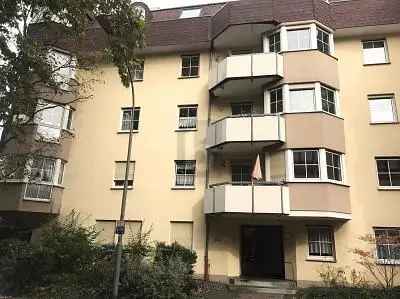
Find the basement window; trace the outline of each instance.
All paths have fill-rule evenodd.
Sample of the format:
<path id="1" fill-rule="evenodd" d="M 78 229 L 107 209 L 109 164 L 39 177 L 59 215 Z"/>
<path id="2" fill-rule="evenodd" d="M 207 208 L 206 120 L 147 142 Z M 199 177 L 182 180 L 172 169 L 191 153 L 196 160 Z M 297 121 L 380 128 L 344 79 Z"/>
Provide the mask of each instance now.
<path id="1" fill-rule="evenodd" d="M 183 10 L 180 16 L 181 19 L 188 18 L 192 18 L 199 17 L 201 13 L 201 9 L 186 9 L 188 10 Z"/>

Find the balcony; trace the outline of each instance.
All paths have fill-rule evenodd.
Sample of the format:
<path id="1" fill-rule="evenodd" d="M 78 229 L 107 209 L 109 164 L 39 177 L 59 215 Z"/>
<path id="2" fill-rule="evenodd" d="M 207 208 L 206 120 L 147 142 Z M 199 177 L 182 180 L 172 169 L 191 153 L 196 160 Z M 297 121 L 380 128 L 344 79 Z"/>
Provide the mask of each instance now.
<path id="1" fill-rule="evenodd" d="M 283 143 L 286 139 L 284 118 L 278 115 L 253 115 L 245 117 L 232 116 L 224 118 L 213 123 L 208 127 L 208 131 L 206 143 L 206 148 L 208 149 L 223 150 L 227 152 L 236 152 L 260 149 L 266 146 L 278 143 Z"/>
<path id="2" fill-rule="evenodd" d="M 277 215 L 289 214 L 290 210 L 289 195 L 289 189 L 285 186 L 278 184 L 258 184 L 253 186 L 249 185 L 236 185 L 228 183 L 221 184 L 215 185 L 206 190 L 204 206 L 204 214 L 232 213 L 265 214 L 279 214 Z"/>
<path id="3" fill-rule="evenodd" d="M 209 89 L 218 97 L 225 97 L 258 94 L 262 92 L 263 85 L 283 77 L 283 56 L 275 53 L 259 53 L 255 54 L 235 55 L 226 58 L 220 62 L 214 64 L 210 70 Z"/>

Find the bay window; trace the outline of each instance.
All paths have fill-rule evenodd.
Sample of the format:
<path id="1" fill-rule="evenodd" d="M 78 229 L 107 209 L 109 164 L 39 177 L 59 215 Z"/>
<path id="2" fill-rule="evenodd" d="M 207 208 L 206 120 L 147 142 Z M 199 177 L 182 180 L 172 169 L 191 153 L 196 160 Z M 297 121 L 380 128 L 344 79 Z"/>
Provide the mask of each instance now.
<path id="1" fill-rule="evenodd" d="M 288 49 L 289 51 L 298 50 L 303 50 L 310 49 L 311 47 L 311 32 L 310 28 L 307 28 L 303 29 L 287 30 L 288 45 Z"/>

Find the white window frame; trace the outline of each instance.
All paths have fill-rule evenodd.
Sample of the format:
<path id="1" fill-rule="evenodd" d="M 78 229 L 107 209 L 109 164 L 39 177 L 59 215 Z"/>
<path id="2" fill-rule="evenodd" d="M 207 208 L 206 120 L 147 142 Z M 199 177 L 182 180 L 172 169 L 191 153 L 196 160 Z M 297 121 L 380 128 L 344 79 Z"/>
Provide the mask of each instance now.
<path id="1" fill-rule="evenodd" d="M 198 105 L 196 104 L 189 104 L 187 105 L 179 105 L 178 108 L 178 120 L 177 131 L 196 131 L 198 128 Z M 182 117 L 180 115 L 182 109 L 187 109 L 188 111 L 191 109 L 196 109 L 196 116 L 192 116 Z M 194 127 L 184 126 L 181 127 L 181 122 L 185 122 L 186 120 L 190 125 L 191 121 L 195 123 Z"/>
<path id="2" fill-rule="evenodd" d="M 317 26 L 317 49 L 321 52 L 325 54 L 326 54 L 330 55 L 331 51 L 331 46 L 330 37 L 331 35 L 327 30 L 323 29 L 319 26 Z M 319 31 L 323 33 L 321 34 L 325 34 L 328 35 L 328 43 L 324 42 L 326 41 L 320 40 L 318 39 L 318 35 Z M 319 40 L 323 45 L 323 47 L 327 46 L 328 47 L 328 51 L 326 52 L 318 48 L 318 44 Z"/>
<path id="3" fill-rule="evenodd" d="M 264 111 L 267 113 L 271 113 L 271 95 L 272 91 L 282 88 L 283 107 L 283 111 L 280 113 L 298 113 L 319 112 L 326 113 L 337 117 L 341 117 L 341 111 L 339 95 L 339 91 L 332 88 L 324 84 L 317 82 L 316 83 L 296 84 L 284 84 L 280 86 L 276 87 L 272 89 L 265 89 L 264 96 Z M 290 90 L 301 90 L 304 89 L 314 89 L 314 106 L 313 110 L 309 111 L 291 111 L 290 94 Z M 325 88 L 334 92 L 334 96 L 336 113 L 337 114 L 333 114 L 327 111 L 323 110 L 322 100 L 322 88 Z"/>
<path id="4" fill-rule="evenodd" d="M 181 55 L 180 72 L 180 73 L 179 77 L 182 78 L 186 79 L 187 78 L 196 78 L 200 77 L 201 58 L 201 55 L 197 53 L 193 54 L 187 54 Z M 190 58 L 190 62 L 188 67 L 184 67 L 183 64 L 183 60 L 185 57 L 189 57 Z M 197 66 L 196 65 L 192 65 L 192 58 L 194 57 L 198 57 L 199 62 Z M 192 68 L 197 68 L 197 75 L 191 75 L 192 71 L 191 72 Z M 189 75 L 184 75 L 183 72 L 184 68 L 189 69 Z"/>
<path id="5" fill-rule="evenodd" d="M 400 186 L 396 186 L 390 185 L 392 186 L 386 186 L 380 185 L 379 174 L 378 165 L 377 161 L 380 160 L 385 160 L 386 162 L 390 160 L 400 160 L 400 157 L 375 157 L 375 164 L 376 174 L 378 189 L 383 190 L 400 190 Z M 388 174 L 391 182 L 391 172 L 389 167 L 388 165 L 389 170 Z"/>
<path id="6" fill-rule="evenodd" d="M 130 131 L 129 129 L 125 130 L 123 130 L 123 117 L 124 111 L 132 111 L 132 107 L 121 107 L 120 113 L 120 117 L 118 131 L 120 133 L 129 133 Z M 133 132 L 135 133 L 139 132 L 140 126 L 140 119 L 142 111 L 141 112 L 141 107 L 136 107 L 135 106 L 134 111 L 139 111 L 139 117 L 137 121 L 138 123 L 138 129 L 134 129 Z M 134 113 L 133 116 L 134 118 Z M 134 119 L 133 120 L 134 122 Z"/>
<path id="7" fill-rule="evenodd" d="M 174 163 L 174 178 L 173 189 L 195 189 L 196 183 L 197 165 L 197 161 L 195 160 L 175 160 Z M 187 176 L 193 176 L 193 184 L 182 184 L 184 185 L 177 184 L 178 178 L 177 168 L 178 166 L 177 164 L 181 162 L 188 163 L 193 163 L 194 165 L 194 174 L 192 175 L 184 174 L 185 178 Z M 185 172 L 186 172 L 186 166 L 185 168 Z"/>
<path id="8" fill-rule="evenodd" d="M 362 46 L 363 61 L 364 65 L 374 65 L 385 64 L 390 63 L 389 57 L 387 40 L 385 39 L 378 39 L 374 40 L 365 40 L 361 42 Z M 378 43 L 379 42 L 383 42 L 384 48 L 383 46 L 384 54 L 385 56 L 383 60 L 378 62 L 369 62 L 367 58 L 365 50 L 364 45 L 368 43 L 372 43 L 373 44 L 373 48 L 371 49 L 374 49 L 374 43 Z"/>
<path id="9" fill-rule="evenodd" d="M 336 261 L 335 240 L 333 227 L 329 226 L 309 226 L 311 227 L 307 227 L 307 260 L 312 260 L 321 261 L 332 262 Z M 318 243 L 320 248 L 322 243 L 326 243 L 331 245 L 332 255 L 328 256 L 325 256 L 321 254 L 319 255 L 311 255 L 310 252 L 310 234 L 311 230 L 318 230 L 322 231 L 323 230 L 327 231 L 330 236 L 331 240 L 327 242 L 320 241 L 320 237 L 318 241 L 312 241 Z"/>
<path id="10" fill-rule="evenodd" d="M 376 245 L 375 254 L 376 260 L 378 264 L 387 265 L 400 265 L 400 258 L 398 259 L 383 259 L 379 258 L 378 251 L 378 244 L 375 239 L 375 247 Z M 376 231 L 385 231 L 385 234 L 388 235 L 388 233 L 386 233 L 390 230 L 394 230 L 398 232 L 400 236 L 400 228 L 394 227 L 374 227 L 374 235 L 376 240 Z M 382 243 L 381 246 L 386 246 L 397 245 L 396 243 Z"/>
<path id="11" fill-rule="evenodd" d="M 312 38 L 312 31 L 310 27 L 308 26 L 304 26 L 306 27 L 299 27 L 295 28 L 289 27 L 287 29 L 287 51 L 301 51 L 308 50 L 312 49 L 312 43 L 313 45 Z M 297 46 L 298 46 L 297 48 L 289 49 L 289 38 L 288 34 L 289 32 L 293 32 L 296 31 L 308 31 L 309 37 L 309 43 L 308 47 L 304 47 L 304 48 L 299 47 L 299 43 Z"/>
<path id="12" fill-rule="evenodd" d="M 334 152 L 335 154 L 339 154 L 341 159 L 341 168 L 342 180 L 338 181 L 329 179 L 327 174 L 326 149 L 320 149 L 312 148 L 308 149 L 307 148 L 303 149 L 295 149 L 286 151 L 286 172 L 288 176 L 287 178 L 288 182 L 299 182 L 306 183 L 310 182 L 314 183 L 316 182 L 327 183 L 331 183 L 341 185 L 347 185 L 346 165 L 345 160 L 345 155 L 341 153 Z M 298 151 L 308 151 L 310 150 L 314 150 L 318 151 L 319 167 L 319 178 L 296 178 L 294 174 L 294 159 L 293 152 Z M 333 151 L 328 150 L 332 153 Z"/>
<path id="13" fill-rule="evenodd" d="M 307 182 L 316 181 L 320 181 L 322 176 L 321 169 L 321 162 L 320 151 L 317 149 L 298 149 L 300 150 L 295 149 L 297 150 L 292 150 L 292 169 L 293 179 L 296 181 L 309 181 Z M 295 168 L 294 157 L 294 153 L 297 152 L 311 152 L 309 151 L 317 152 L 318 164 L 317 163 L 318 167 L 319 177 L 315 178 L 307 178 L 309 177 L 303 178 L 296 178 L 295 175 L 294 166 Z M 307 162 L 304 163 L 306 164 L 300 164 L 305 166 L 306 169 L 307 167 Z M 316 165 L 314 164 L 309 164 L 312 165 Z M 306 160 L 306 155 L 305 158 Z"/>
<path id="14" fill-rule="evenodd" d="M 368 98 L 368 105 L 370 121 L 370 124 L 393 124 L 398 123 L 398 117 L 396 101 L 395 96 L 394 94 L 388 94 L 384 95 L 369 95 Z M 370 105 L 370 101 L 374 101 L 375 100 L 390 100 L 391 102 L 393 120 L 391 121 L 385 121 L 387 120 L 381 121 L 373 121 L 372 113 Z"/>
<path id="15" fill-rule="evenodd" d="M 36 182 L 37 181 L 31 181 L 30 176 L 30 174 L 32 170 L 33 159 L 27 162 L 27 167 L 28 173 L 24 190 L 24 200 L 30 201 L 45 202 L 49 202 L 52 200 L 53 188 L 58 185 L 57 182 L 60 169 L 60 160 L 58 159 L 53 158 L 49 157 L 38 157 L 39 159 L 43 159 L 43 164 L 45 160 L 52 160 L 54 163 L 54 169 L 53 167 L 51 182 L 45 182 L 41 180 Z M 27 195 L 27 190 L 29 186 L 29 185 L 33 185 L 46 186 L 51 188 L 50 194 L 49 198 L 29 197 Z M 43 176 L 43 166 L 42 164 L 41 172 L 41 176 Z"/>
<path id="16" fill-rule="evenodd" d="M 318 41 L 317 39 L 318 29 L 325 32 L 325 33 L 329 34 L 329 53 L 324 54 L 333 55 L 334 53 L 334 45 L 333 30 L 329 28 L 318 22 L 312 22 L 306 23 L 302 22 L 292 23 L 283 24 L 278 30 L 264 34 L 263 40 L 264 52 L 266 53 L 270 53 L 269 44 L 269 37 L 273 34 L 280 32 L 281 48 L 281 52 L 300 51 L 314 50 L 318 50 Z M 299 49 L 289 49 L 288 44 L 288 31 L 299 30 L 303 30 L 307 28 L 310 32 L 310 44 L 309 48 Z"/>
<path id="17" fill-rule="evenodd" d="M 124 185 L 120 186 L 116 185 L 115 182 L 118 181 L 124 181 L 125 177 L 121 180 L 116 178 L 115 174 L 117 162 L 123 164 L 126 168 L 126 161 L 118 160 L 120 161 L 114 161 L 114 171 L 113 178 L 112 189 L 116 189 L 116 190 L 120 189 L 124 189 Z M 128 183 L 127 189 L 130 190 L 134 189 L 135 183 L 136 162 L 136 161 L 131 160 L 130 163 L 131 163 L 130 168 L 131 171 L 133 166 L 133 172 L 132 185 L 129 185 L 129 181 Z M 128 179 L 129 180 L 129 176 Z"/>

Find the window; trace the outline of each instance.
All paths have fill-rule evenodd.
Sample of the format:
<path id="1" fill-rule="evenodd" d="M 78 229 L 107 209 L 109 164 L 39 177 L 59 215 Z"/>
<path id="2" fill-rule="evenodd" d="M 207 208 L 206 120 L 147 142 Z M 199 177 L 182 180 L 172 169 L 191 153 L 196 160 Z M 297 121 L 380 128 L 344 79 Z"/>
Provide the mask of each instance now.
<path id="1" fill-rule="evenodd" d="M 330 52 L 330 48 L 329 33 L 319 28 L 317 30 L 317 44 L 318 50 L 324 53 L 329 54 Z"/>
<path id="2" fill-rule="evenodd" d="M 75 78 L 76 66 L 76 59 L 70 55 L 64 52 L 61 52 L 53 49 L 48 52 L 48 63 L 52 66 L 53 74 L 53 78 L 55 82 L 59 84 L 59 88 L 63 90 L 71 90 L 71 85 L 70 80 Z"/>
<path id="3" fill-rule="evenodd" d="M 397 115 L 395 101 L 393 95 L 388 95 L 386 96 L 369 96 L 368 101 L 369 102 L 370 118 L 371 123 L 390 123 L 397 122 Z"/>
<path id="4" fill-rule="evenodd" d="M 334 257 L 334 245 L 333 232 L 331 228 L 327 227 L 312 227 L 308 229 L 309 257 Z"/>
<path id="5" fill-rule="evenodd" d="M 323 111 L 334 114 L 336 114 L 336 106 L 335 95 L 335 91 L 323 86 L 321 86 L 321 93 L 322 107 Z"/>
<path id="6" fill-rule="evenodd" d="M 279 53 L 281 50 L 280 31 L 269 36 L 269 46 L 270 52 L 272 52 Z"/>
<path id="7" fill-rule="evenodd" d="M 293 89 L 295 90 L 290 90 L 290 112 L 304 112 L 315 111 L 315 90 L 313 89 Z"/>
<path id="8" fill-rule="evenodd" d="M 41 199 L 50 200 L 53 186 L 56 163 L 56 159 L 38 157 L 34 158 L 30 164 L 30 170 L 29 181 L 26 188 L 25 193 L 25 198 L 32 199 Z"/>
<path id="9" fill-rule="evenodd" d="M 385 262 L 396 261 L 400 261 L 400 228 L 374 228 L 377 250 L 377 258 Z"/>
<path id="10" fill-rule="evenodd" d="M 319 167 L 319 150 L 297 150 L 293 151 L 294 173 L 294 178 L 320 178 Z"/>
<path id="11" fill-rule="evenodd" d="M 342 181 L 342 174 L 341 159 L 341 155 L 333 152 L 326 151 L 327 174 L 328 179 L 338 181 Z"/>
<path id="12" fill-rule="evenodd" d="M 136 132 L 139 128 L 140 110 L 140 108 L 136 107 L 135 106 L 133 118 L 132 120 L 132 108 L 122 108 L 122 118 L 121 131 L 129 131 L 132 125 L 132 129 Z"/>
<path id="13" fill-rule="evenodd" d="M 376 159 L 378 175 L 379 185 L 383 187 L 400 187 L 400 157 L 395 157 L 397 158 L 378 158 Z"/>
<path id="14" fill-rule="evenodd" d="M 308 29 L 290 30 L 287 31 L 288 41 L 288 50 L 299 50 L 310 49 L 311 47 L 311 40 L 310 29 L 306 28 Z"/>
<path id="15" fill-rule="evenodd" d="M 194 161 L 184 160 L 186 161 L 175 161 L 175 166 L 176 180 L 175 182 L 176 186 L 186 187 L 187 186 L 194 186 L 195 174 L 196 166 L 196 162 Z"/>
<path id="16" fill-rule="evenodd" d="M 282 113 L 283 111 L 283 95 L 282 88 L 277 88 L 279 89 L 272 90 L 270 93 L 270 113 Z"/>
<path id="17" fill-rule="evenodd" d="M 113 220 L 96 220 L 96 229 L 99 233 L 97 237 L 97 242 L 101 244 L 114 244 L 115 240 L 115 230 L 116 222 Z"/>
<path id="18" fill-rule="evenodd" d="M 200 55 L 184 55 L 186 56 L 182 56 L 182 71 L 181 76 L 184 77 L 196 77 L 199 75 L 200 61 Z"/>
<path id="19" fill-rule="evenodd" d="M 199 17 L 201 13 L 201 9 L 186 9 L 188 10 L 183 10 L 180 16 L 181 20 L 183 18 L 192 18 Z"/>
<path id="20" fill-rule="evenodd" d="M 142 221 L 135 221 L 127 220 L 129 221 L 125 221 L 125 233 L 123 236 L 123 244 L 128 244 L 132 239 L 133 238 L 138 236 L 138 234 L 140 234 L 142 230 Z"/>
<path id="21" fill-rule="evenodd" d="M 65 167 L 65 163 L 64 161 L 60 161 L 59 171 L 58 175 L 58 179 L 57 181 L 58 185 L 62 185 L 63 184 L 64 174 Z"/>
<path id="22" fill-rule="evenodd" d="M 363 46 L 363 50 L 364 64 L 368 65 L 369 64 L 374 64 L 387 63 L 389 62 L 388 57 L 386 40 L 375 40 L 373 41 L 364 41 L 362 42 Z"/>
<path id="23" fill-rule="evenodd" d="M 232 115 L 236 115 L 241 116 L 251 115 L 253 111 L 253 107 L 252 103 L 233 103 L 231 106 L 232 111 Z"/>
<path id="24" fill-rule="evenodd" d="M 133 77 L 134 77 L 134 81 L 143 81 L 144 75 L 144 62 L 143 60 L 135 64 L 133 72 L 134 72 Z"/>
<path id="25" fill-rule="evenodd" d="M 114 185 L 114 187 L 120 188 L 124 187 L 125 174 L 126 170 L 126 162 L 124 161 L 116 161 L 115 164 Z M 135 162 L 131 161 L 130 164 L 128 179 L 128 187 L 133 187 L 134 176 L 135 166 Z"/>
<path id="26" fill-rule="evenodd" d="M 171 222 L 171 243 L 175 242 L 189 249 L 192 249 L 193 245 L 193 222 Z"/>
<path id="27" fill-rule="evenodd" d="M 56 104 L 48 103 L 39 103 L 37 107 L 37 112 L 35 116 L 37 125 L 38 123 L 37 131 L 38 137 L 47 140 L 53 140 L 55 141 L 59 139 L 61 134 L 61 130 L 64 111 L 64 107 Z"/>
<path id="28" fill-rule="evenodd" d="M 252 166 L 250 161 L 244 161 L 240 162 L 236 161 L 232 163 L 231 168 L 232 178 L 232 182 L 235 184 L 247 184 L 251 182 L 251 180 Z"/>
<path id="29" fill-rule="evenodd" d="M 190 105 L 186 106 L 180 106 L 179 109 L 179 121 L 178 128 L 182 130 L 189 129 L 196 129 L 197 125 L 197 110 L 198 106 L 196 105 Z"/>

